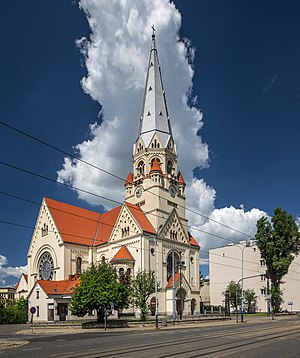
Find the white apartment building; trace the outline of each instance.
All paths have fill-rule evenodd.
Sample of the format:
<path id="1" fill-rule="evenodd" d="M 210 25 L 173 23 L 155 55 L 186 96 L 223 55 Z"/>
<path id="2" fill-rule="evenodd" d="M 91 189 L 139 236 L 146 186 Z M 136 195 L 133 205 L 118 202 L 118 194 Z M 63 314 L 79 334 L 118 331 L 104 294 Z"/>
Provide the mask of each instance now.
<path id="1" fill-rule="evenodd" d="M 264 259 L 261 258 L 259 250 L 254 241 L 247 242 L 242 240 L 239 244 L 230 244 L 226 246 L 209 250 L 210 286 L 210 299 L 212 305 L 224 305 L 224 297 L 223 293 L 230 281 L 239 282 L 244 277 L 243 283 L 244 289 L 254 289 L 257 296 L 257 311 L 267 312 L 267 290 L 266 267 Z M 290 267 L 289 272 L 283 279 L 282 287 L 284 302 L 281 306 L 283 310 L 296 311 L 300 311 L 300 256 L 294 258 L 294 260 Z"/>

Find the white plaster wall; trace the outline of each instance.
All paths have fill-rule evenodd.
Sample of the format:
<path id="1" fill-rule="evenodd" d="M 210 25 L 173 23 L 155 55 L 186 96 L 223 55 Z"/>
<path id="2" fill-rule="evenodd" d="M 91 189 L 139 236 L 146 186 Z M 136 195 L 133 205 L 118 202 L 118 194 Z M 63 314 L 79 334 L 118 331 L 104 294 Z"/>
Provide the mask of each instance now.
<path id="1" fill-rule="evenodd" d="M 241 279 L 242 275 L 242 250 L 244 243 L 238 245 L 228 246 L 216 249 L 210 250 L 209 260 L 210 274 L 210 296 L 212 305 L 224 305 L 224 297 L 222 294 L 230 281 L 237 281 Z M 266 296 L 260 290 L 267 287 L 267 280 L 262 276 L 266 271 L 266 266 L 262 264 L 259 250 L 256 245 L 244 248 L 244 278 L 249 276 L 258 275 L 258 277 L 248 279 L 244 279 L 244 290 L 248 288 L 253 289 L 258 297 L 258 309 L 265 312 L 267 308 Z M 283 279 L 284 283 L 281 287 L 283 290 L 283 295 L 285 302 L 280 306 L 284 309 L 290 310 L 289 301 L 294 302 L 293 309 L 300 310 L 300 282 L 299 278 L 300 270 L 300 258 L 296 257 L 290 268 L 289 272 Z"/>

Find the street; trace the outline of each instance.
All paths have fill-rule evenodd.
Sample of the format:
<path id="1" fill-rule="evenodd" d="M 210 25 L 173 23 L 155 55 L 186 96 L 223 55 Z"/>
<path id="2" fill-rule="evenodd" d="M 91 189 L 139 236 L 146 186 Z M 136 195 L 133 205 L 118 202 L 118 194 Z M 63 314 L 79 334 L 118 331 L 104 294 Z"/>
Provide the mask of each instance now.
<path id="1" fill-rule="evenodd" d="M 125 358 L 146 357 L 176 357 L 180 358 L 205 357 L 233 357 L 237 358 L 244 357 L 299 357 L 300 341 L 300 319 L 296 317 L 283 319 L 269 320 L 261 322 L 238 324 L 231 323 L 222 325 L 189 327 L 171 328 L 157 330 L 125 331 L 114 332 L 106 331 L 84 331 L 80 333 L 70 334 L 27 336 L 18 337 L 20 339 L 29 341 L 29 343 L 20 347 L 7 350 L 0 351 L 0 357 L 40 357 L 65 358 L 82 357 L 89 358 L 120 357 Z"/>

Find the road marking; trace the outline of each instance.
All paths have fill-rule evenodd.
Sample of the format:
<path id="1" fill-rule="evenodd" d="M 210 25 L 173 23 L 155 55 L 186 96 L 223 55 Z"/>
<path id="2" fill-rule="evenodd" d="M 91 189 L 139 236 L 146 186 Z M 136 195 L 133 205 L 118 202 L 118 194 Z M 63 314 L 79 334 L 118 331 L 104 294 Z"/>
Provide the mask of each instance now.
<path id="1" fill-rule="evenodd" d="M 34 348 L 30 348 L 24 349 L 21 351 L 28 351 L 39 350 L 43 349 L 41 347 L 38 347 Z"/>

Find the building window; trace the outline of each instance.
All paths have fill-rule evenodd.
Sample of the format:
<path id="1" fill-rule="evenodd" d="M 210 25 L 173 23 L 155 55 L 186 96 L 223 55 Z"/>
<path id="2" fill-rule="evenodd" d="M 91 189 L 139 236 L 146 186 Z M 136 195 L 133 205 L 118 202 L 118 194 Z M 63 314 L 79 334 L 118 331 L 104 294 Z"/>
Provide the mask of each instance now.
<path id="1" fill-rule="evenodd" d="M 81 275 L 82 273 L 82 259 L 81 257 L 77 257 L 76 262 L 76 274 Z"/>
<path id="2" fill-rule="evenodd" d="M 36 291 L 36 299 L 39 299 L 39 291 Z"/>
<path id="3" fill-rule="evenodd" d="M 263 266 L 265 266 L 265 260 L 263 259 L 260 260 L 260 265 Z"/>
<path id="4" fill-rule="evenodd" d="M 101 260 L 103 264 L 106 260 L 105 257 L 106 256 L 102 256 Z"/>
<path id="5" fill-rule="evenodd" d="M 178 254 L 175 251 L 174 254 L 174 263 L 173 260 L 173 252 L 170 252 L 167 258 L 167 279 L 170 280 L 168 279 L 172 276 L 173 266 L 174 268 L 174 273 L 177 273 L 179 269 L 178 263 L 180 259 Z"/>
<path id="6" fill-rule="evenodd" d="M 39 312 L 40 314 L 39 310 L 39 306 L 36 306 L 36 317 L 39 317 Z"/>
<path id="7" fill-rule="evenodd" d="M 140 161 L 138 164 L 138 169 L 137 167 L 138 171 L 139 176 L 140 175 L 144 175 L 145 167 L 144 161 Z"/>
<path id="8" fill-rule="evenodd" d="M 266 289 L 265 288 L 261 288 L 260 291 L 262 295 L 265 295 L 266 293 Z"/>
<path id="9" fill-rule="evenodd" d="M 260 277 L 261 281 L 265 281 L 266 277 L 263 273 L 261 276 L 260 274 Z"/>
<path id="10" fill-rule="evenodd" d="M 124 268 L 120 268 L 119 271 L 119 278 L 120 282 L 123 282 L 124 281 L 125 273 Z"/>
<path id="11" fill-rule="evenodd" d="M 173 165 L 172 161 L 169 160 L 167 163 L 167 172 L 168 174 L 172 174 L 173 170 Z"/>
<path id="12" fill-rule="evenodd" d="M 47 226 L 45 222 L 41 230 L 41 233 L 42 237 L 48 235 L 48 224 Z"/>

